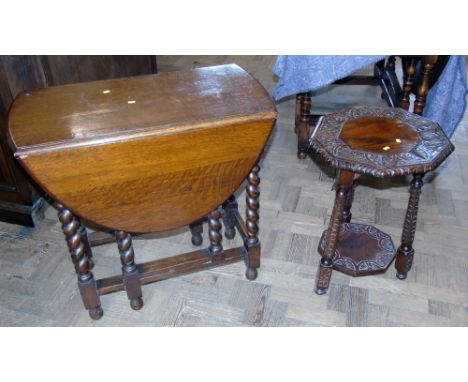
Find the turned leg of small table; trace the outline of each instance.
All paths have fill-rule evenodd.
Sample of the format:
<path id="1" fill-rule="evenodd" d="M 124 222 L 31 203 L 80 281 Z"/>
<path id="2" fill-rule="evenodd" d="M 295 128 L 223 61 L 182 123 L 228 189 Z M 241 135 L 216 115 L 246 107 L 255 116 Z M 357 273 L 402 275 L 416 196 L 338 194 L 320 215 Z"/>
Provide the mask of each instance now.
<path id="1" fill-rule="evenodd" d="M 412 246 L 414 240 L 417 222 L 417 216 L 420 196 L 423 183 L 422 177 L 423 179 L 424 174 L 418 174 L 413 177 L 410 189 L 410 195 L 404 223 L 401 244 L 397 251 L 397 255 L 395 265 L 397 272 L 397 277 L 402 280 L 406 278 L 409 271 L 412 265 L 414 254 L 414 250 Z"/>
<path id="2" fill-rule="evenodd" d="M 209 248 L 212 260 L 216 261 L 219 257 L 218 256 L 223 254 L 223 244 L 222 246 L 223 235 L 221 235 L 221 212 L 218 207 L 211 212 L 211 213 L 208 217 L 208 230 L 209 228 L 208 234 L 210 238 L 210 246 Z"/>
<path id="3" fill-rule="evenodd" d="M 260 260 L 261 246 L 258 238 L 259 202 L 260 191 L 259 190 L 260 178 L 258 174 L 260 169 L 258 165 L 255 165 L 252 169 L 247 178 L 246 195 L 246 219 L 247 237 L 245 243 L 248 253 L 246 261 L 247 263 L 246 278 L 250 280 L 256 280 L 258 273 L 257 268 L 260 268 Z"/>
<path id="4" fill-rule="evenodd" d="M 297 120 L 296 131 L 298 138 L 298 150 L 297 155 L 299 159 L 305 159 L 307 156 L 307 150 L 309 145 L 310 131 L 310 121 L 311 117 L 310 113 L 311 107 L 311 92 L 306 92 L 308 93 L 303 93 L 297 96 L 296 103 L 296 112 L 297 114 L 298 109 L 300 110 L 299 119 L 296 114 L 296 122 Z"/>
<path id="5" fill-rule="evenodd" d="M 421 83 L 418 88 L 414 107 L 414 114 L 422 115 L 426 101 L 426 98 L 429 91 L 429 77 L 432 70 L 434 66 L 437 61 L 437 56 L 423 56 L 422 61 L 422 67 L 423 65 Z"/>
<path id="6" fill-rule="evenodd" d="M 238 209 L 238 205 L 236 199 L 233 194 L 223 205 L 222 210 L 223 208 L 223 214 L 224 232 L 226 239 L 234 239 L 236 231 L 235 229 L 236 223 L 236 218 L 235 213 Z"/>
<path id="7" fill-rule="evenodd" d="M 342 221 L 347 223 L 351 222 L 352 215 L 351 210 L 352 205 L 354 198 L 355 186 L 354 182 L 349 189 L 349 190 L 347 194 L 346 200 L 343 211 L 342 216 Z"/>
<path id="8" fill-rule="evenodd" d="M 409 58 L 409 62 L 405 70 L 403 89 L 402 97 L 398 106 L 406 110 L 409 110 L 410 104 L 410 96 L 414 81 L 414 77 L 416 70 L 416 57 Z"/>
<path id="9" fill-rule="evenodd" d="M 88 310 L 89 314 L 92 319 L 99 319 L 103 316 L 103 312 L 94 277 L 91 271 L 93 263 L 90 261 L 89 254 L 90 248 L 87 248 L 83 242 L 82 229 L 78 218 L 73 215 L 71 211 L 67 209 L 61 204 L 55 202 L 55 206 L 58 210 L 58 217 L 62 227 L 69 250 L 78 278 L 78 284 L 84 306 Z"/>
<path id="10" fill-rule="evenodd" d="M 331 277 L 333 264 L 333 258 L 336 247 L 338 243 L 340 226 L 344 216 L 345 205 L 349 202 L 348 196 L 350 189 L 352 191 L 355 174 L 349 171 L 341 170 L 339 174 L 336 190 L 336 197 L 327 233 L 326 242 L 326 246 L 322 257 L 320 261 L 317 278 L 316 286 L 315 290 L 317 294 L 325 294 L 328 289 Z"/>
<path id="11" fill-rule="evenodd" d="M 202 237 L 203 231 L 203 219 L 200 219 L 190 224 L 189 227 L 192 235 L 192 239 L 191 240 L 193 245 L 195 246 L 199 246 L 202 244 L 203 240 L 203 235 Z"/>
<path id="12" fill-rule="evenodd" d="M 130 301 L 130 305 L 132 309 L 137 310 L 141 309 L 143 306 L 142 293 L 138 270 L 134 260 L 134 252 L 131 235 L 124 231 L 116 231 L 115 234 L 118 245 L 122 267 L 123 280 L 128 297 Z"/>

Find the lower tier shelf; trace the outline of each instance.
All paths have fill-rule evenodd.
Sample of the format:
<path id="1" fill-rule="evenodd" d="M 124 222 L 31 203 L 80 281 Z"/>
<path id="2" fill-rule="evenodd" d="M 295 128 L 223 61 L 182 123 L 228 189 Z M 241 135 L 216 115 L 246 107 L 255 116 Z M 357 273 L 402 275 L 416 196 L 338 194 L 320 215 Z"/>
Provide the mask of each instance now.
<path id="1" fill-rule="evenodd" d="M 342 223 L 340 227 L 338 243 L 333 256 L 333 268 L 344 273 L 354 276 L 361 276 L 385 272 L 394 259 L 396 253 L 394 245 L 390 236 L 374 227 L 370 225 L 351 223 Z M 328 230 L 324 230 L 318 246 L 318 252 L 323 255 L 326 245 L 326 238 Z"/>

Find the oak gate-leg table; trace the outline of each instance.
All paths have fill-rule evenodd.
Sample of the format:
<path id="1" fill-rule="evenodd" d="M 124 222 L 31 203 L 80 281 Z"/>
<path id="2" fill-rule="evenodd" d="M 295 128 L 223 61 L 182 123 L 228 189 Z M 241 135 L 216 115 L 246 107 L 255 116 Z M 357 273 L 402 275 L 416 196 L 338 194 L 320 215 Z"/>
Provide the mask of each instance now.
<path id="1" fill-rule="evenodd" d="M 264 88 L 244 70 L 233 64 L 198 69 L 53 87 L 25 92 L 17 97 L 8 116 L 9 140 L 15 156 L 33 179 L 54 201 L 78 279 L 78 283 L 84 305 L 93 319 L 103 317 L 100 296 L 120 290 L 126 290 L 132 309 L 142 308 L 142 285 L 190 272 L 227 264 L 244 259 L 247 265 L 246 278 L 255 280 L 260 262 L 260 244 L 258 239 L 259 173 L 258 161 L 277 117 L 273 102 Z M 202 218 L 208 214 L 210 248 L 137 265 L 132 244 L 132 233 L 161 232 L 190 224 L 194 245 L 202 245 Z M 82 220 L 89 221 L 115 232 L 123 274 L 99 280 L 94 280 L 92 251 Z M 230 249 L 222 249 L 221 220 L 225 226 L 225 236 L 233 238 L 237 229 L 244 242 L 244 246 Z M 245 222 L 241 217 L 233 194 L 247 178 Z"/>

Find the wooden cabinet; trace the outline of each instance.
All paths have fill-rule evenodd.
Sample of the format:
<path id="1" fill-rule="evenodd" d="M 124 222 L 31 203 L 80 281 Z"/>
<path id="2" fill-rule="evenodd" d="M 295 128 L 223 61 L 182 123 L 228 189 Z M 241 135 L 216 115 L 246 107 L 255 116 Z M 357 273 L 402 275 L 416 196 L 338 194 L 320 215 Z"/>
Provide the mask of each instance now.
<path id="1" fill-rule="evenodd" d="M 30 226 L 34 226 L 37 219 L 37 214 L 43 204 L 43 200 L 40 194 L 33 185 L 32 180 L 27 176 L 14 159 L 6 139 L 6 129 L 8 112 L 13 101 L 21 91 L 31 89 L 57 85 L 155 73 L 156 73 L 156 56 L 0 56 L 0 210 L 0 220 Z"/>

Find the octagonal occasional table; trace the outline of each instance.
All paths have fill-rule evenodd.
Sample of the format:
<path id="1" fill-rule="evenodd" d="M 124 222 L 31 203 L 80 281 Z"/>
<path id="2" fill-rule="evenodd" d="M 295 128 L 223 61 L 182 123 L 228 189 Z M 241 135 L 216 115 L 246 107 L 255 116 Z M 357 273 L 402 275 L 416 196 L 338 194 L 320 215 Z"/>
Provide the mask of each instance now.
<path id="1" fill-rule="evenodd" d="M 362 276 L 386 271 L 396 255 L 395 265 L 398 279 L 405 279 L 412 265 L 414 253 L 413 244 L 415 233 L 419 200 L 424 174 L 437 168 L 455 149 L 439 125 L 427 119 L 398 108 L 367 107 L 362 106 L 348 109 L 322 117 L 310 140 L 311 146 L 328 162 L 339 171 L 336 187 L 336 197 L 328 229 L 322 235 L 318 249 L 322 257 L 320 262 L 316 283 L 316 293 L 323 294 L 328 290 L 333 269 L 355 276 Z M 351 223 L 351 209 L 356 179 L 363 174 L 378 177 L 390 177 L 404 175 L 413 175 L 400 246 L 396 252 L 390 236 L 370 225 Z"/>

